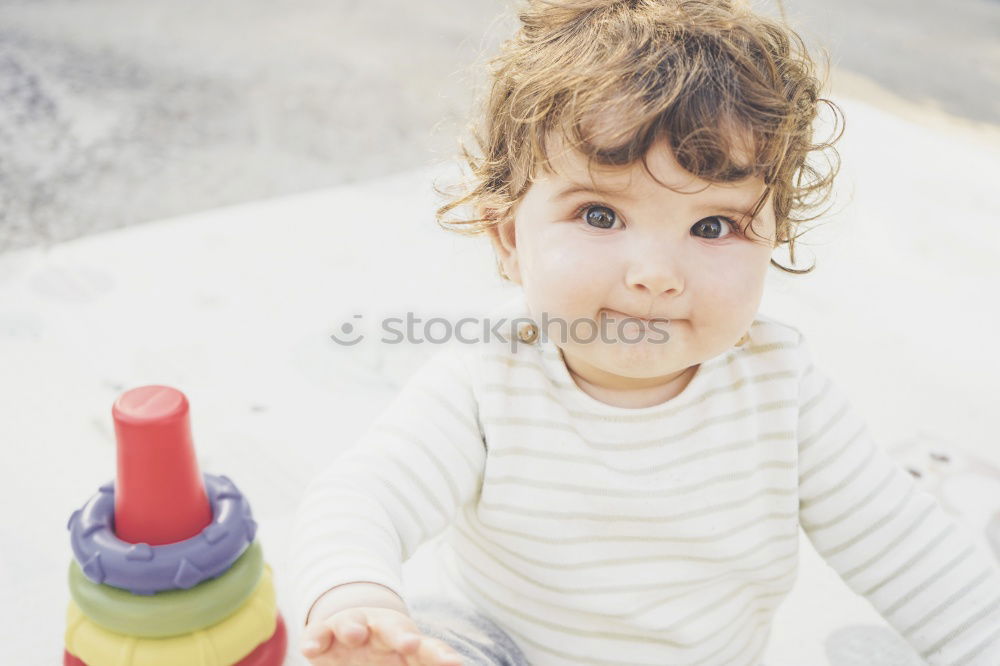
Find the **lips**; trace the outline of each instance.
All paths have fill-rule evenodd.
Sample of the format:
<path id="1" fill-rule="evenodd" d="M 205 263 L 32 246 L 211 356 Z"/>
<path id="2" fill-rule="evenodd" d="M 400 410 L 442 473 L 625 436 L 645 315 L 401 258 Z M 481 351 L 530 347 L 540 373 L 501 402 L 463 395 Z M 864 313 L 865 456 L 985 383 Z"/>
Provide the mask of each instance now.
<path id="1" fill-rule="evenodd" d="M 605 312 L 617 318 L 631 318 L 640 320 L 646 323 L 653 321 L 660 321 L 669 322 L 671 319 L 664 317 L 652 317 L 648 318 L 643 316 L 631 314 L 605 308 Z"/>

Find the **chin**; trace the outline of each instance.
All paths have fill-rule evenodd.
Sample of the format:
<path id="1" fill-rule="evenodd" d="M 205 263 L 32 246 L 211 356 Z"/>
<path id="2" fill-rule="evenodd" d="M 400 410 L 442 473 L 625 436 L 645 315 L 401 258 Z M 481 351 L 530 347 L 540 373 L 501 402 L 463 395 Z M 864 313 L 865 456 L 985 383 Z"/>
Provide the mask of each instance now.
<path id="1" fill-rule="evenodd" d="M 670 347 L 670 343 L 660 343 L 640 342 L 635 344 L 615 343 L 602 356 L 609 372 L 636 379 L 648 379 L 675 373 L 691 365 L 683 360 L 676 349 Z"/>

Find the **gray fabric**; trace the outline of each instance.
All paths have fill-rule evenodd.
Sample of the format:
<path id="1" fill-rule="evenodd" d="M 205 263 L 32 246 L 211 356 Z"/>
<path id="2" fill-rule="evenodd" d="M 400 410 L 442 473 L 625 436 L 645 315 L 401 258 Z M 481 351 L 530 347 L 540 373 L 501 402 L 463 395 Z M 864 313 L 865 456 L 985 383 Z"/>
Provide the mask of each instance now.
<path id="1" fill-rule="evenodd" d="M 520 649 L 504 631 L 490 619 L 472 607 L 446 598 L 432 597 L 419 597 L 407 603 L 413 619 L 422 633 L 445 642 L 465 658 L 463 666 L 530 666 Z"/>
<path id="2" fill-rule="evenodd" d="M 441 597 L 421 596 L 407 604 L 413 619 L 422 633 L 430 637 L 442 640 L 464 657 L 463 666 L 531 666 L 512 638 L 491 620 L 473 607 Z"/>

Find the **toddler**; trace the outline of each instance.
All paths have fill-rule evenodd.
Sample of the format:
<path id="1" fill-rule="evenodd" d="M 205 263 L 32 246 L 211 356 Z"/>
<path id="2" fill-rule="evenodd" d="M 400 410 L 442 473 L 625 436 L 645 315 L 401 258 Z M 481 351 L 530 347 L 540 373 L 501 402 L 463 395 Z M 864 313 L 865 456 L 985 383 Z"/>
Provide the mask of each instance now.
<path id="1" fill-rule="evenodd" d="M 763 660 L 775 611 L 795 584 L 799 527 L 850 588 L 867 599 L 929 663 L 950 666 L 1000 664 L 1000 571 L 986 550 L 883 452 L 842 390 L 813 362 L 800 330 L 757 312 L 769 266 L 797 274 L 793 247 L 807 210 L 827 201 L 837 169 L 817 170 L 806 157 L 833 145 L 811 143 L 818 110 L 822 85 L 800 37 L 783 23 L 756 14 L 736 0 L 530 0 L 519 9 L 520 29 L 495 59 L 476 150 L 463 152 L 472 170 L 470 186 L 437 211 L 442 227 L 488 237 L 517 296 L 490 311 L 489 323 L 510 322 L 508 335 L 440 349 L 430 356 L 361 439 L 309 485 L 297 517 L 292 548 L 304 656 L 315 666 L 328 665 L 755 666 Z M 400 567 L 422 543 L 440 534 L 441 597 L 404 600 Z M 446 222 L 447 213 L 467 203 L 474 219 Z M 791 268 L 771 258 L 780 245 L 788 245 Z"/>

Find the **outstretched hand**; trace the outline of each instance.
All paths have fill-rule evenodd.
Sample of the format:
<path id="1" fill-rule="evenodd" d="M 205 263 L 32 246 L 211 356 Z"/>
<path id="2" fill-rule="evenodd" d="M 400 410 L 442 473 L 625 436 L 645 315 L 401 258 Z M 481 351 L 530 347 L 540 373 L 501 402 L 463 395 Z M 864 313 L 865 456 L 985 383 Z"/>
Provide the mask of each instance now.
<path id="1" fill-rule="evenodd" d="M 462 666 L 462 657 L 443 641 L 422 635 L 410 616 L 395 610 L 377 607 L 355 607 L 345 609 L 307 625 L 302 638 L 301 651 L 313 666 Z"/>

